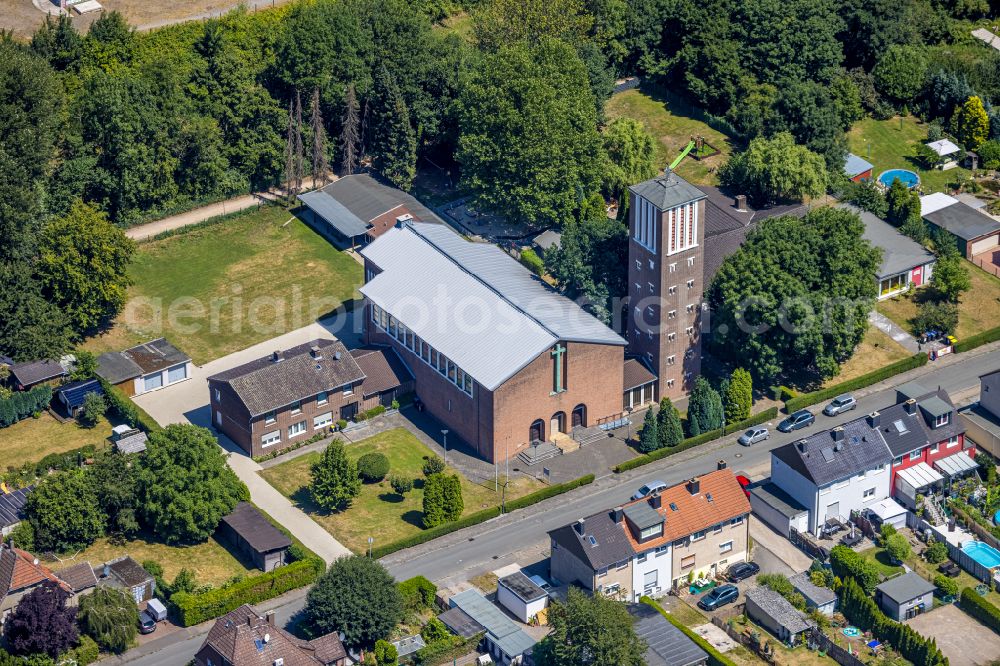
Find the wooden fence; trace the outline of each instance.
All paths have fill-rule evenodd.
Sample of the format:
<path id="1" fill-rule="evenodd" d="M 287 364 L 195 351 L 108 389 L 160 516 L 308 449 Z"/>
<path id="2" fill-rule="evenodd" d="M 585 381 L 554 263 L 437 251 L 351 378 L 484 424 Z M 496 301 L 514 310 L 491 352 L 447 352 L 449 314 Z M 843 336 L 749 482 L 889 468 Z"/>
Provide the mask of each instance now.
<path id="1" fill-rule="evenodd" d="M 844 648 L 834 643 L 832 639 L 820 630 L 816 630 L 813 634 L 812 641 L 824 652 L 842 666 L 865 666 L 864 662 Z"/>

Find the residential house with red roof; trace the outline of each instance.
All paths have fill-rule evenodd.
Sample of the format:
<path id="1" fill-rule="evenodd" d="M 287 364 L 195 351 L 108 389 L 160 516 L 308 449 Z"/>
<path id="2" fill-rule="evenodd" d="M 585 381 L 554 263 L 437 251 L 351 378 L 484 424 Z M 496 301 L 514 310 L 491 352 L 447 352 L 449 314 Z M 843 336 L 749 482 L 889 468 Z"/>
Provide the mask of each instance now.
<path id="1" fill-rule="evenodd" d="M 15 547 L 5 545 L 0 548 L 0 624 L 25 595 L 46 582 L 52 582 L 72 594 L 72 589 L 30 553 Z"/>

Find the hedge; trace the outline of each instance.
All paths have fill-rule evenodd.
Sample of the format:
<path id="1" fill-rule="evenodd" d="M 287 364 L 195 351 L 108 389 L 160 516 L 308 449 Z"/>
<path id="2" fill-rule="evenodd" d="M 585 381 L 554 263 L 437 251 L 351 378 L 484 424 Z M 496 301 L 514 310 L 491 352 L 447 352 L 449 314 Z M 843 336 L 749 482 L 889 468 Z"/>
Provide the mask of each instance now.
<path id="1" fill-rule="evenodd" d="M 869 373 L 814 392 L 806 393 L 785 402 L 785 409 L 790 413 L 828 399 L 831 399 L 845 392 L 861 389 L 899 374 L 925 365 L 928 361 L 927 353 L 918 353 Z"/>
<path id="2" fill-rule="evenodd" d="M 422 544 L 448 534 L 486 521 L 499 516 L 501 511 L 500 506 L 495 506 L 469 515 L 454 521 L 428 529 L 408 537 L 373 549 L 372 556 L 378 559 L 400 550 Z M 593 473 L 563 484 L 553 485 L 536 492 L 506 503 L 507 512 L 523 508 L 561 494 L 578 487 L 592 483 L 595 478 Z"/>
<path id="3" fill-rule="evenodd" d="M 994 631 L 1000 634 L 1000 609 L 984 597 L 978 594 L 975 589 L 967 587 L 962 590 L 959 600 L 960 607 L 970 615 Z"/>
<path id="4" fill-rule="evenodd" d="M 953 347 L 956 352 L 964 352 L 995 341 L 1000 340 L 1000 327 L 996 327 L 961 340 Z"/>
<path id="5" fill-rule="evenodd" d="M 648 454 L 641 455 L 615 466 L 612 470 L 618 474 L 650 463 L 655 461 L 681 452 L 702 444 L 722 437 L 724 433 L 723 429 L 715 429 L 684 440 L 676 446 L 660 448 Z M 725 432 L 731 433 L 768 421 L 777 417 L 778 413 L 777 407 L 771 407 L 743 421 L 727 426 Z"/>
<path id="6" fill-rule="evenodd" d="M 432 608 L 436 597 L 437 587 L 424 576 L 419 575 L 396 584 L 399 591 L 403 598 L 405 607 L 409 610 L 416 611 L 425 608 Z"/>
<path id="7" fill-rule="evenodd" d="M 276 597 L 288 591 L 312 584 L 325 569 L 325 563 L 320 559 L 311 557 L 278 568 L 272 571 L 249 577 L 226 587 L 211 589 L 201 593 L 178 592 L 170 597 L 170 604 L 175 611 L 178 622 L 185 627 L 192 626 L 208 620 L 220 617 L 244 604 L 256 604 Z"/>
<path id="8" fill-rule="evenodd" d="M 655 601 L 649 597 L 643 596 L 639 601 L 655 609 L 674 626 L 683 633 L 704 651 L 709 655 L 708 666 L 737 666 L 734 662 L 730 660 L 702 637 L 678 621 L 668 613 Z"/>
<path id="9" fill-rule="evenodd" d="M 105 394 L 110 412 L 136 429 L 137 427 L 149 433 L 162 429 L 160 425 L 144 410 L 136 404 L 120 389 L 112 385 L 104 379 L 99 377 L 98 379 L 101 384 Z"/>
<path id="10" fill-rule="evenodd" d="M 409 656 L 415 666 L 423 666 L 431 664 L 441 664 L 463 656 L 477 647 L 483 635 L 482 632 L 468 638 L 464 638 L 460 636 L 449 636 L 448 638 L 432 642 Z"/>
<path id="11" fill-rule="evenodd" d="M 23 419 L 46 409 L 52 399 L 53 391 L 50 385 L 40 385 L 25 391 L 15 391 L 7 399 L 0 399 L 0 427 L 7 427 Z"/>

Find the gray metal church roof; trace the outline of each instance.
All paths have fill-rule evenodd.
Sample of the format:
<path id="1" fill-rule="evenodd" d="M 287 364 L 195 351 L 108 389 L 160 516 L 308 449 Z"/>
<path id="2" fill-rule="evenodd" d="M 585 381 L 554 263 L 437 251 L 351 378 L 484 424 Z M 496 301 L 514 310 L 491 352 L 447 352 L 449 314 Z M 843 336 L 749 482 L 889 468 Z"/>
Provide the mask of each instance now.
<path id="1" fill-rule="evenodd" d="M 624 340 L 576 304 L 547 287 L 518 262 L 493 245 L 468 242 L 445 225 L 414 223 L 391 229 L 362 250 L 361 254 L 382 270 L 359 291 L 455 363 L 489 391 L 495 389 L 559 340 L 624 346 Z"/>
<path id="2" fill-rule="evenodd" d="M 665 174 L 629 187 L 630 191 L 645 199 L 663 211 L 688 203 L 706 198 L 706 194 L 668 169 Z"/>

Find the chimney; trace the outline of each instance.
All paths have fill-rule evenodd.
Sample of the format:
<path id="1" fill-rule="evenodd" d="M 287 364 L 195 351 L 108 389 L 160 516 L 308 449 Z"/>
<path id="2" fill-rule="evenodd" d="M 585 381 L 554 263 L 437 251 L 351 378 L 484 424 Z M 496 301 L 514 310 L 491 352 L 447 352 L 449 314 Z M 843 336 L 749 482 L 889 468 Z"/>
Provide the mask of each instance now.
<path id="1" fill-rule="evenodd" d="M 686 488 L 691 495 L 697 495 L 700 491 L 700 483 L 699 479 L 695 477 L 690 479 L 686 484 Z"/>
<path id="2" fill-rule="evenodd" d="M 279 362 L 284 359 L 282 359 L 282 355 L 281 351 L 277 350 L 276 350 L 272 352 L 271 360 L 275 363 Z"/>
<path id="3" fill-rule="evenodd" d="M 271 627 L 275 626 L 275 610 L 270 610 L 265 612 L 265 618 L 267 622 Z"/>
<path id="4" fill-rule="evenodd" d="M 251 614 L 250 613 L 247 617 L 247 625 L 252 628 L 254 625 L 255 615 Z"/>
<path id="5" fill-rule="evenodd" d="M 727 469 L 728 465 L 726 461 L 721 459 L 717 462 L 717 470 L 723 470 Z"/>
<path id="6" fill-rule="evenodd" d="M 808 441 L 806 439 L 802 439 L 797 442 L 798 449 L 802 453 L 807 453 L 809 449 L 808 445 Z"/>
<path id="7" fill-rule="evenodd" d="M 662 505 L 662 500 L 659 492 L 655 492 L 650 496 L 649 500 L 650 506 L 654 509 L 660 509 Z"/>
<path id="8" fill-rule="evenodd" d="M 584 519 L 578 519 L 574 525 L 574 528 L 579 535 L 584 535 L 584 527 L 585 523 Z"/>
<path id="9" fill-rule="evenodd" d="M 342 354 L 339 350 L 334 353 L 334 359 L 339 362 L 342 358 Z"/>
<path id="10" fill-rule="evenodd" d="M 401 228 L 413 222 L 414 220 L 413 216 L 409 214 L 405 214 L 396 218 L 396 227 Z"/>
<path id="11" fill-rule="evenodd" d="M 621 524 L 623 517 L 623 507 L 619 506 L 613 509 L 613 519 L 616 524 Z"/>
<path id="12" fill-rule="evenodd" d="M 744 212 L 747 210 L 747 196 L 744 194 L 740 194 L 735 197 L 735 206 L 737 211 Z"/>
<path id="13" fill-rule="evenodd" d="M 310 349 L 310 354 L 313 359 L 322 360 L 323 356 L 320 346 L 313 345 Z"/>
<path id="14" fill-rule="evenodd" d="M 843 442 L 845 434 L 844 429 L 841 425 L 832 430 L 832 434 L 834 442 Z"/>
<path id="15" fill-rule="evenodd" d="M 880 414 L 878 411 L 874 411 L 868 415 L 868 423 L 871 428 L 875 428 L 877 429 L 880 425 Z"/>
<path id="16" fill-rule="evenodd" d="M 907 400 L 904 404 L 904 409 L 908 415 L 912 415 L 916 413 L 917 401 L 912 398 Z"/>

